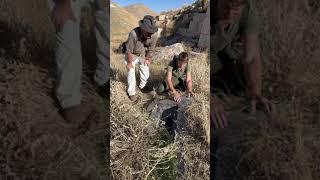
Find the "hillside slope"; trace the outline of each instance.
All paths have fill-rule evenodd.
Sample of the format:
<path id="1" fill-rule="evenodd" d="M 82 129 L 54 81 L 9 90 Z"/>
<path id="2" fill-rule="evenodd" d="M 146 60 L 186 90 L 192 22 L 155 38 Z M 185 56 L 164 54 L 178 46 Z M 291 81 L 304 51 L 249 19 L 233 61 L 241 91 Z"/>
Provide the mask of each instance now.
<path id="1" fill-rule="evenodd" d="M 125 9 L 133 15 L 139 20 L 143 18 L 145 16 L 143 15 L 148 15 L 157 16 L 157 13 L 153 11 L 144 5 L 142 4 L 134 4 L 124 7 Z"/>
<path id="2" fill-rule="evenodd" d="M 123 41 L 124 39 L 130 31 L 132 29 L 138 25 L 138 20 L 135 16 L 130 13 L 124 8 L 120 6 L 115 3 L 111 2 L 110 7 L 111 11 L 110 12 L 110 23 L 111 27 L 110 31 L 111 35 L 111 41 L 114 42 Z"/>

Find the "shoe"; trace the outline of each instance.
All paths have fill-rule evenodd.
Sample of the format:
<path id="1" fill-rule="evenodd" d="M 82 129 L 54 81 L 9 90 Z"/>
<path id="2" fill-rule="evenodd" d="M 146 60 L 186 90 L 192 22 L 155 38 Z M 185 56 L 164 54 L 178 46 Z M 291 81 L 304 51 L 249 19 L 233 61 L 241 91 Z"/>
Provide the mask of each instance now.
<path id="1" fill-rule="evenodd" d="M 139 86 L 139 88 L 142 93 L 151 93 L 149 92 L 153 91 L 153 87 L 151 86 L 147 86 L 147 84 L 144 88 L 140 88 Z"/>
<path id="2" fill-rule="evenodd" d="M 137 99 L 137 95 L 133 95 L 129 96 L 129 99 L 134 102 L 137 101 L 138 97 Z"/>
<path id="3" fill-rule="evenodd" d="M 140 96 L 136 95 L 131 95 L 133 96 L 129 96 L 129 98 L 133 103 L 133 105 L 137 104 L 139 102 L 141 98 Z"/>
<path id="4" fill-rule="evenodd" d="M 82 107 L 81 105 L 75 105 L 77 106 L 73 106 L 62 110 L 62 115 L 65 120 L 66 121 L 71 124 L 75 126 L 80 123 L 84 121 L 85 119 L 85 118 Z"/>
<path id="5" fill-rule="evenodd" d="M 110 95 L 110 80 L 104 84 L 100 86 L 98 86 L 98 93 L 103 99 L 107 99 Z"/>

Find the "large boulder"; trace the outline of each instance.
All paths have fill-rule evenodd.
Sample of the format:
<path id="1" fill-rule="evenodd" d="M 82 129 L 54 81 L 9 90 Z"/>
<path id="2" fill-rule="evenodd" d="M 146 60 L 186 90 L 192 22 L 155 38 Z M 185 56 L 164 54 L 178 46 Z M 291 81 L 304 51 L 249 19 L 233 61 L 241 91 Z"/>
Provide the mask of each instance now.
<path id="1" fill-rule="evenodd" d="M 180 134 L 184 132 L 186 128 L 186 124 L 187 122 L 186 118 L 185 113 L 186 108 L 192 103 L 192 98 L 183 97 L 181 101 L 181 102 L 178 103 L 172 100 L 167 99 L 161 100 L 155 100 L 147 107 L 147 111 L 150 112 L 150 117 L 155 121 L 158 127 L 161 123 L 165 123 L 169 131 L 173 131 L 171 132 L 174 133 Z"/>
<path id="2" fill-rule="evenodd" d="M 202 24 L 200 35 L 198 43 L 198 47 L 201 48 L 209 48 L 210 44 L 210 8 L 207 8 L 207 12 L 206 13 L 205 18 Z M 210 6 L 210 1 L 209 4 Z"/>
<path id="3" fill-rule="evenodd" d="M 157 48 L 155 50 L 152 56 L 153 61 L 166 61 L 168 62 L 172 60 L 174 56 L 179 54 L 185 50 L 182 44 L 181 43 L 178 43 L 168 46 Z"/>

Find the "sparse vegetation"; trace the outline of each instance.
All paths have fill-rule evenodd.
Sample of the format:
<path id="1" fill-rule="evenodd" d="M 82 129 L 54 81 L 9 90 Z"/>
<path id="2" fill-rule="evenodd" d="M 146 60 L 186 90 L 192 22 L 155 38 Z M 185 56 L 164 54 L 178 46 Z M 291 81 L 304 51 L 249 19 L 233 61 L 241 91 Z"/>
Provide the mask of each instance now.
<path id="1" fill-rule="evenodd" d="M 67 137 L 63 122 L 53 98 L 54 79 L 52 50 L 54 45 L 54 29 L 47 10 L 46 1 L 40 0 L 1 0 L 0 5 L 0 34 L 8 31 L 11 36 L 1 37 L 1 40 L 15 36 L 14 40 L 8 39 L 11 44 L 6 48 L 0 50 L 0 141 L 3 142 L 0 147 L 0 174 L 11 178 L 46 179 L 60 179 L 67 173 L 73 178 L 74 173 L 82 172 L 82 178 L 96 179 L 100 171 L 106 171 L 107 167 L 99 167 L 99 159 L 109 152 L 97 152 L 102 145 L 97 142 L 97 133 L 101 135 L 107 128 L 90 131 L 73 142 Z M 320 17 L 319 0 L 265 0 L 255 1 L 262 21 L 261 45 L 263 53 L 264 73 L 263 92 L 275 102 L 277 109 L 274 121 L 262 122 L 259 131 L 248 128 L 247 134 L 253 134 L 246 145 L 240 142 L 245 137 L 240 134 L 233 141 L 238 142 L 248 150 L 243 153 L 237 167 L 239 179 L 284 180 L 316 180 L 320 177 L 319 168 L 320 156 L 319 152 L 320 136 L 319 131 L 320 115 L 320 65 L 319 61 L 320 55 Z M 133 107 L 125 92 L 126 69 L 123 63 L 123 55 L 116 54 L 111 51 L 112 80 L 111 85 L 111 114 L 110 129 L 111 133 L 110 154 L 112 177 L 116 179 L 170 179 L 176 177 L 177 145 L 169 142 L 164 128 L 155 128 L 153 122 L 145 111 L 145 105 L 152 98 L 140 94 L 143 100 Z M 209 74 L 208 57 L 203 53 L 198 60 L 192 60 L 192 66 L 198 68 L 193 73 L 197 95 L 197 99 L 187 112 L 189 133 L 184 140 L 184 156 L 186 163 L 186 179 L 208 179 L 210 152 L 208 147 L 209 121 Z M 104 103 L 98 96 L 87 78 L 83 78 L 84 103 L 97 102 L 88 107 L 97 111 L 91 118 L 104 124 L 106 119 Z M 151 65 L 152 84 L 157 84 L 162 80 L 166 64 L 160 62 Z M 93 39 L 92 26 L 93 20 L 87 17 L 89 11 L 85 11 L 82 32 L 82 40 Z M 130 27 L 121 33 L 111 35 L 111 49 L 116 48 L 124 40 Z M 123 28 L 114 26 L 111 21 L 111 34 Z M 83 43 L 84 49 L 89 49 L 91 43 Z M 102 156 L 96 159 L 88 157 Z M 137 21 L 134 19 L 133 27 Z M 94 143 L 96 148 L 91 148 Z"/>
<path id="2" fill-rule="evenodd" d="M 247 129 L 244 134 L 230 134 L 225 136 L 226 141 L 233 142 L 234 149 L 229 151 L 225 151 L 225 161 L 228 161 L 228 155 L 240 153 L 241 160 L 237 166 L 237 174 L 239 179 L 284 180 L 282 179 L 295 180 L 315 180 L 320 177 L 319 172 L 320 152 L 319 139 L 320 117 L 319 111 L 320 103 L 319 93 L 320 91 L 319 69 L 320 63 L 316 59 L 320 58 L 319 54 L 320 44 L 318 43 L 320 30 L 320 9 L 314 10 L 317 6 L 309 2 L 315 1 L 292 0 L 294 1 L 285 0 L 277 1 L 264 0 L 262 1 L 253 1 L 261 18 L 261 43 L 264 67 L 263 78 L 263 88 L 264 94 L 271 98 L 275 102 L 277 111 L 272 118 L 267 121 L 262 120 L 258 123 L 259 129 L 247 127 L 245 123 L 239 123 L 239 128 Z M 229 106 L 235 106 L 235 97 Z M 222 168 L 235 168 L 227 166 Z"/>
<path id="3" fill-rule="evenodd" d="M 88 77 L 84 75 L 82 88 L 84 111 L 88 112 L 87 122 L 95 122 L 87 129 L 79 129 L 79 135 L 72 139 L 72 134 L 77 133 L 62 117 L 59 111 L 59 107 L 53 96 L 55 84 L 55 69 L 53 51 L 55 44 L 55 31 L 48 12 L 47 1 L 39 0 L 26 1 L 22 0 L 5 0 L 0 2 L 0 35 L 2 41 L 0 45 L 0 120 L 1 124 L 0 135 L 1 144 L 0 149 L 0 179 L 99 179 L 107 175 L 106 158 L 109 150 L 105 146 L 105 137 L 108 126 L 106 122 L 107 112 L 104 100 L 98 95 Z M 84 9 L 82 25 L 82 40 L 87 40 L 83 48 L 87 50 L 84 54 L 87 58 L 89 52 L 95 50 L 90 42 L 94 42 L 94 34 L 90 33 L 92 20 L 89 15 L 91 9 Z M 90 71 L 85 62 L 84 72 Z"/>

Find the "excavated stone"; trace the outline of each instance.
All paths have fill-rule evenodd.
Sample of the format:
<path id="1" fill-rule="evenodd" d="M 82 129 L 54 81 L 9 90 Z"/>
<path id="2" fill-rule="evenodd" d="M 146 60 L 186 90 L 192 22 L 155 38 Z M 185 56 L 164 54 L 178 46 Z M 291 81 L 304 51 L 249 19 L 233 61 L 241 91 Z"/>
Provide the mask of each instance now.
<path id="1" fill-rule="evenodd" d="M 166 123 L 166 125 L 172 126 L 170 128 L 179 134 L 180 133 L 184 132 L 186 127 L 186 120 L 185 111 L 186 107 L 190 105 L 192 102 L 192 98 L 183 97 L 181 101 L 181 102 L 178 103 L 172 100 L 167 99 L 161 100 L 155 100 L 147 107 L 147 111 L 150 112 L 150 117 L 159 123 L 156 125 L 160 125 L 160 121 L 162 121 Z"/>

